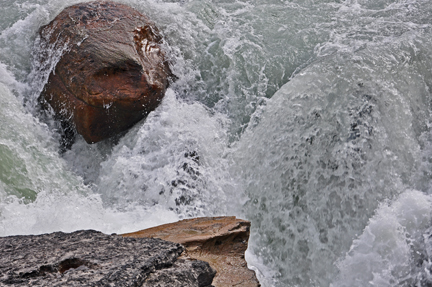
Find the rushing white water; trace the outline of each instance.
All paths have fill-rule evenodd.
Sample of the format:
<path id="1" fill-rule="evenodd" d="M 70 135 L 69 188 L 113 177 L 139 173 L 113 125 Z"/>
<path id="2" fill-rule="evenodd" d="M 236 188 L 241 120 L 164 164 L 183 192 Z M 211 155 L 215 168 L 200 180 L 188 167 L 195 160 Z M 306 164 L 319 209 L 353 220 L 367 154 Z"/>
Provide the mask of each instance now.
<path id="1" fill-rule="evenodd" d="M 204 1 L 120 0 L 150 17 L 165 36 L 165 48 L 172 61 L 172 68 L 178 79 L 169 89 L 160 107 L 120 138 L 89 145 L 80 137 L 67 152 L 60 152 L 58 126 L 52 120 L 39 116 L 36 100 L 60 51 L 50 51 L 51 66 L 41 67 L 35 57 L 39 48 L 36 31 L 51 20 L 66 6 L 83 1 L 47 0 L 0 0 L 0 235 L 29 234 L 90 228 L 109 233 L 123 233 L 194 216 L 235 215 L 252 221 L 250 245 L 246 258 L 264 286 L 429 286 L 432 282 L 431 166 L 432 134 L 430 130 L 432 74 L 432 1 L 428 0 L 262 0 Z"/>

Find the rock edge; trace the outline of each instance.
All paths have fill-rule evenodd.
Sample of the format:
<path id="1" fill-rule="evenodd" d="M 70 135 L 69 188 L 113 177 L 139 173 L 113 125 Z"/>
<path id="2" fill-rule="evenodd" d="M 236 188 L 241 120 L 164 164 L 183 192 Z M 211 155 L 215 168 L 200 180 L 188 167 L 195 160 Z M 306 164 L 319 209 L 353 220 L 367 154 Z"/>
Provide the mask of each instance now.
<path id="1" fill-rule="evenodd" d="M 256 287 L 261 285 L 257 279 L 255 272 L 247 268 L 247 264 L 244 255 L 248 245 L 248 241 L 250 233 L 250 222 L 232 216 L 230 217 L 207 217 L 188 219 L 173 223 L 162 225 L 132 233 L 122 234 L 126 237 L 140 238 L 145 237 L 158 238 L 184 245 L 186 249 L 183 257 L 201 260 L 208 262 L 217 272 L 216 276 L 213 281 L 213 286 L 218 287 L 238 286 L 245 287 Z"/>

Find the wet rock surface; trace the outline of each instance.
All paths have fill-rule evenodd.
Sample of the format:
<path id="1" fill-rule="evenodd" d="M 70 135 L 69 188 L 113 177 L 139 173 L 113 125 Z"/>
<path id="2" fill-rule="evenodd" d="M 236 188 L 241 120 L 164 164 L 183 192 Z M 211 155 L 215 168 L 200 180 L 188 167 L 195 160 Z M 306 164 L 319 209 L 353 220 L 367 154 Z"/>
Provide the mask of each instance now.
<path id="1" fill-rule="evenodd" d="M 69 233 L 59 232 L 41 235 L 12 236 L 0 238 L 0 286 L 149 286 L 210 286 L 215 273 L 205 261 L 177 259 L 183 251 L 183 247 L 178 244 L 157 239 L 143 238 L 136 239 L 113 235 L 108 235 L 95 231 L 88 230 Z"/>
<path id="2" fill-rule="evenodd" d="M 245 259 L 245 252 L 247 248 L 250 232 L 250 222 L 232 216 L 230 217 L 208 217 L 188 219 L 173 223 L 158 226 L 132 233 L 124 234 L 122 236 L 137 238 L 147 237 L 158 238 L 181 244 L 187 249 L 183 256 L 185 258 L 191 258 L 208 262 L 217 272 L 212 284 L 217 287 L 239 286 L 248 287 L 255 287 L 260 286 L 254 271 L 248 269 Z"/>
<path id="3" fill-rule="evenodd" d="M 128 129 L 157 107 L 165 94 L 171 72 L 162 49 L 162 38 L 158 30 L 147 17 L 128 6 L 108 1 L 98 1 L 73 5 L 65 9 L 47 25 L 41 28 L 36 43 L 38 52 L 35 57 L 45 69 L 53 69 L 39 99 L 45 109 L 52 109 L 55 115 L 61 122 L 66 135 L 71 138 L 76 130 L 89 143 L 94 143 L 118 134 Z"/>

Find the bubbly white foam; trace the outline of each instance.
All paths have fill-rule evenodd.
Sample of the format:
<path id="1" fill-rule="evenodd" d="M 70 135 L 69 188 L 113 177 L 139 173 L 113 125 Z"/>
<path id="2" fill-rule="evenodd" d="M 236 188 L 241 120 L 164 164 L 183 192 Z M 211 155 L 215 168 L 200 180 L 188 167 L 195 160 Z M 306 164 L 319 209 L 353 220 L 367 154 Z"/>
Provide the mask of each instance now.
<path id="1" fill-rule="evenodd" d="M 422 252 L 424 257 L 428 255 L 422 246 L 424 240 L 423 235 L 431 225 L 431 214 L 432 200 L 431 196 L 415 190 L 404 191 L 396 201 L 381 204 L 361 235 L 356 239 L 344 259 L 337 263 L 340 273 L 339 278 L 331 286 L 403 286 L 404 284 L 417 285 L 416 278 L 412 276 L 414 272 L 424 272 L 421 267 L 422 263 L 416 262 Z"/>
<path id="2" fill-rule="evenodd" d="M 41 69 L 31 56 L 38 28 L 47 23 L 65 7 L 82 1 L 18 0 L 4 3 L 0 11 L 0 235 L 94 228 L 108 233 L 132 231 L 190 216 L 236 214 L 252 221 L 252 235 L 247 256 L 249 262 L 258 272 L 264 286 L 317 286 L 361 284 L 391 285 L 396 282 L 426 282 L 430 263 L 415 264 L 423 257 L 431 256 L 426 238 L 430 231 L 427 227 L 428 215 L 417 213 L 429 208 L 430 198 L 420 192 L 430 193 L 431 148 L 430 117 L 430 92 L 432 85 L 432 4 L 429 0 L 289 1 L 198 1 L 122 0 L 150 17 L 165 35 L 164 48 L 179 79 L 172 84 L 162 105 L 120 139 L 89 146 L 80 138 L 70 150 L 59 156 L 56 127 L 49 120 L 33 117 L 36 100 L 52 66 Z"/>
<path id="3" fill-rule="evenodd" d="M 82 229 L 92 229 L 101 231 L 108 234 L 113 233 L 124 233 L 136 231 L 165 223 L 177 221 L 179 218 L 175 212 L 167 210 L 164 206 L 154 206 L 150 209 L 139 206 L 130 206 L 126 209 L 120 211 L 114 208 L 105 207 L 99 195 L 83 195 L 78 193 L 58 194 L 40 192 L 36 200 L 26 205 L 15 197 L 5 198 L 0 204 L 0 235 L 37 234 L 47 233 L 57 231 L 70 232 Z"/>

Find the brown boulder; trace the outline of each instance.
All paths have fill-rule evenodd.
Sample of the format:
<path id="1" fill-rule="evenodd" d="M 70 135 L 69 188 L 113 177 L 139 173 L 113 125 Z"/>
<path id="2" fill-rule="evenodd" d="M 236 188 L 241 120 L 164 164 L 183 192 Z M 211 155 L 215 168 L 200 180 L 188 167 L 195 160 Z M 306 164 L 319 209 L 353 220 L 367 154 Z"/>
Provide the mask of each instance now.
<path id="1" fill-rule="evenodd" d="M 123 234 L 124 237 L 129 237 L 140 238 L 144 237 L 157 238 L 173 242 L 182 244 L 186 249 L 185 257 L 205 261 L 209 263 L 217 272 L 212 284 L 216 287 L 238 286 L 247 287 L 256 287 L 260 285 L 253 271 L 247 268 L 247 264 L 244 257 L 244 254 L 247 248 L 250 231 L 250 222 L 232 217 L 205 217 L 184 220 L 147 229 L 132 233 Z"/>
<path id="2" fill-rule="evenodd" d="M 74 5 L 65 9 L 52 21 L 40 29 L 40 45 L 62 53 L 60 59 L 48 79 L 40 98 L 51 106 L 58 118 L 72 126 L 89 143 L 94 143 L 117 134 L 128 129 L 157 107 L 164 95 L 171 73 L 160 45 L 162 39 L 157 29 L 145 16 L 128 6 L 107 1 L 98 1 Z M 42 61 L 53 61 L 53 59 L 41 56 Z"/>

